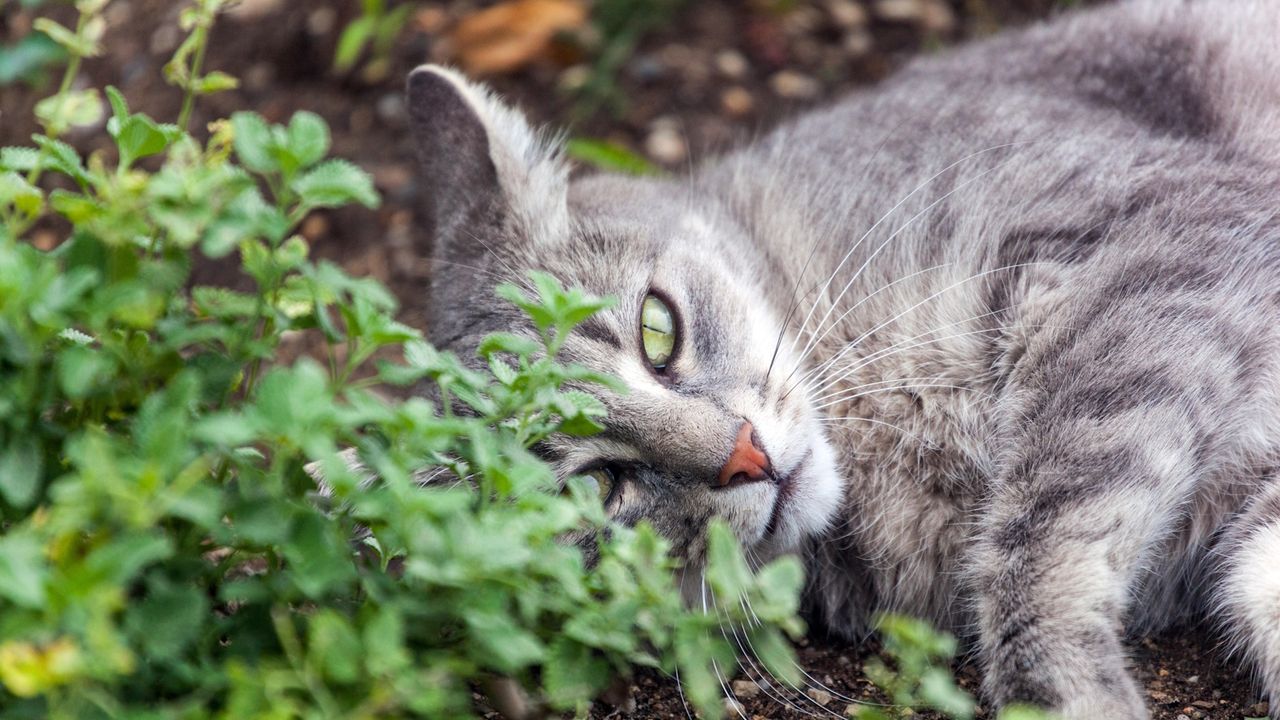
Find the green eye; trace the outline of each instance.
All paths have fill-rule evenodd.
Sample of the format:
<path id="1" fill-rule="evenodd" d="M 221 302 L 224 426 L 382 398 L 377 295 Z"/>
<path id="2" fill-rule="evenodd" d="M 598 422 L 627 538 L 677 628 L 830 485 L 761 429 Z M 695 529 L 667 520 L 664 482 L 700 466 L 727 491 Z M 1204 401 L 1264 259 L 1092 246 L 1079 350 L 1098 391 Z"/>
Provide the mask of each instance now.
<path id="1" fill-rule="evenodd" d="M 583 475 L 587 482 L 587 485 L 593 488 L 599 496 L 602 502 L 606 502 L 611 497 L 616 481 L 614 474 L 608 467 L 603 467 L 588 472 Z"/>
<path id="2" fill-rule="evenodd" d="M 676 339 L 674 318 L 671 311 L 664 302 L 654 295 L 650 294 L 643 300 L 641 319 L 641 334 L 643 349 L 648 362 L 657 370 L 663 370 L 673 354 Z"/>

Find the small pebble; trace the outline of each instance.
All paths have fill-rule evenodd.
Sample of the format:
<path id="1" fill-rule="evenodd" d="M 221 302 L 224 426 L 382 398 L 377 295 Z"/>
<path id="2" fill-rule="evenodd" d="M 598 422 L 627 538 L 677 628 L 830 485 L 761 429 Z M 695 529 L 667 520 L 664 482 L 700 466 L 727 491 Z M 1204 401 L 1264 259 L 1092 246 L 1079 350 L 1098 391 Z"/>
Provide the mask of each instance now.
<path id="1" fill-rule="evenodd" d="M 812 78 L 794 71 L 786 70 L 774 74 L 769 81 L 771 87 L 775 93 L 781 97 L 789 99 L 810 99 L 816 97 L 821 91 L 821 85 Z"/>
<path id="2" fill-rule="evenodd" d="M 175 50 L 182 38 L 179 28 L 175 25 L 169 24 L 163 24 L 151 35 L 149 46 L 151 53 L 157 55 L 168 55 Z"/>
<path id="3" fill-rule="evenodd" d="M 740 117 L 751 112 L 754 105 L 753 97 L 747 90 L 739 86 L 732 86 L 723 91 L 720 99 L 721 105 L 725 112 L 732 116 Z"/>
<path id="4" fill-rule="evenodd" d="M 841 28 L 848 29 L 865 27 L 868 22 L 867 13 L 863 6 L 853 0 L 827 0 L 826 4 L 827 10 L 834 23 Z"/>
<path id="5" fill-rule="evenodd" d="M 833 697 L 830 692 L 817 688 L 811 688 L 806 691 L 806 695 L 819 705 L 824 707 L 831 703 Z"/>
<path id="6" fill-rule="evenodd" d="M 734 696 L 743 699 L 748 699 L 754 697 L 759 694 L 761 688 L 754 680 L 736 680 L 732 682 L 732 691 Z"/>
<path id="7" fill-rule="evenodd" d="M 939 0 L 927 0 L 922 7 L 922 13 L 919 20 L 920 24 L 926 32 L 934 34 L 948 34 L 955 28 L 956 20 L 954 12 L 949 5 Z"/>
<path id="8" fill-rule="evenodd" d="M 271 63 L 265 62 L 253 63 L 244 73 L 243 80 L 245 88 L 254 92 L 262 92 L 270 88 L 275 78 L 275 68 Z"/>
<path id="9" fill-rule="evenodd" d="M 1192 720 L 1190 717 L 1184 714 L 1179 714 L 1176 718 L 1176 720 Z"/>
<path id="10" fill-rule="evenodd" d="M 687 146 L 677 126 L 674 122 L 659 120 L 645 140 L 645 150 L 650 157 L 661 163 L 669 165 L 677 165 L 687 157 Z"/>
<path id="11" fill-rule="evenodd" d="M 331 7 L 321 7 L 309 14 L 307 18 L 307 29 L 310 34 L 314 36 L 325 36 L 332 32 L 337 22 L 337 13 L 335 9 Z"/>
<path id="12" fill-rule="evenodd" d="M 561 90 L 568 92 L 572 92 L 581 88 L 589 81 L 591 74 L 591 69 L 585 65 L 574 65 L 561 72 L 557 80 L 557 84 Z"/>
<path id="13" fill-rule="evenodd" d="M 732 717 L 737 717 L 742 715 L 745 710 L 744 706 L 736 700 L 731 698 L 725 698 L 724 705 L 726 715 Z"/>
<path id="14" fill-rule="evenodd" d="M 634 58 L 628 65 L 628 71 L 632 78 L 642 83 L 648 83 L 658 80 L 665 74 L 666 66 L 660 59 L 650 55 L 642 55 Z"/>
<path id="15" fill-rule="evenodd" d="M 857 58 L 868 54 L 873 49 L 874 41 L 871 33 L 864 29 L 860 29 L 847 34 L 843 40 L 842 47 L 846 55 Z"/>
<path id="16" fill-rule="evenodd" d="M 874 7 L 875 14 L 881 19 L 891 22 L 915 23 L 920 21 L 924 13 L 924 3 L 920 0 L 876 0 Z"/>
<path id="17" fill-rule="evenodd" d="M 403 125 L 407 120 L 407 112 L 403 95 L 399 92 L 384 94 L 377 102 L 375 108 L 377 115 L 383 122 L 393 126 Z"/>
<path id="18" fill-rule="evenodd" d="M 1251 715 L 1258 717 L 1266 717 L 1270 710 L 1269 702 L 1263 701 L 1253 705 L 1250 709 Z"/>
<path id="19" fill-rule="evenodd" d="M 715 64 L 718 71 L 725 76 L 732 79 L 739 79 L 745 76 L 749 69 L 749 63 L 743 55 L 735 50 L 724 50 L 715 55 Z"/>

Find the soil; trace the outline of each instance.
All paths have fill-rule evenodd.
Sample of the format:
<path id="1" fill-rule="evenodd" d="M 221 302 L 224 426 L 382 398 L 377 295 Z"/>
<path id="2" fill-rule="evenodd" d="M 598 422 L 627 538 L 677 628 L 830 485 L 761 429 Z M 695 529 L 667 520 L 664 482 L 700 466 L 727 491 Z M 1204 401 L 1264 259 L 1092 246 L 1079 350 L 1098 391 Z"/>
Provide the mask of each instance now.
<path id="1" fill-rule="evenodd" d="M 760 133 L 782 118 L 883 78 L 916 54 L 1050 16 L 1078 0 L 693 0 L 643 42 L 615 80 L 625 104 L 619 113 L 600 112 L 572 128 L 572 135 L 617 141 L 672 171 Z M 423 328 L 426 322 L 425 286 L 429 271 L 427 236 L 419 213 L 413 148 L 400 91 L 403 76 L 418 63 L 454 59 L 446 34 L 460 17 L 492 2 L 421 2 L 391 55 L 389 69 L 381 79 L 331 70 L 338 34 L 356 14 L 360 3 L 311 0 L 246 0 L 216 27 L 206 65 L 240 77 L 241 88 L 201 100 L 192 127 L 250 108 L 279 123 L 301 108 L 320 113 L 333 127 L 333 152 L 370 170 L 386 201 L 377 212 L 355 209 L 317 214 L 301 228 L 316 255 L 339 263 L 353 273 L 379 278 L 402 299 L 401 320 Z M 1234 719 L 1266 715 L 1253 686 L 1221 653 L 1212 632 L 1190 628 L 1133 643 L 1133 663 L 1157 719 Z M 176 118 L 182 98 L 162 80 L 161 68 L 181 40 L 176 18 L 185 3 L 168 0 L 114 0 L 109 6 L 105 55 L 87 62 L 77 83 L 118 86 L 136 109 L 164 119 Z M 805 672 L 826 688 L 812 686 L 807 694 L 766 689 L 739 697 L 744 718 L 791 718 L 842 714 L 850 701 L 884 702 L 861 674 L 862 662 L 875 647 L 855 647 L 815 637 L 798 649 Z M 514 73 L 486 78 L 495 88 L 522 107 L 535 122 L 565 125 L 573 114 L 574 98 L 564 89 L 581 70 L 566 66 L 573 52 L 536 61 Z M 0 145 L 27 144 L 35 129 L 30 108 L 50 87 L 0 86 Z M 635 679 L 631 692 L 636 718 L 688 717 L 674 680 L 646 674 Z M 0 4 L 0 42 L 18 38 L 29 28 L 33 13 L 12 2 Z M 234 282 L 232 267 L 209 262 L 197 269 L 198 282 Z M 87 151 L 101 147 L 106 134 L 95 128 L 73 133 L 67 139 Z M 960 681 L 973 690 L 978 682 L 973 667 L 960 667 Z M 49 13 L 68 22 L 69 8 L 55 6 Z"/>

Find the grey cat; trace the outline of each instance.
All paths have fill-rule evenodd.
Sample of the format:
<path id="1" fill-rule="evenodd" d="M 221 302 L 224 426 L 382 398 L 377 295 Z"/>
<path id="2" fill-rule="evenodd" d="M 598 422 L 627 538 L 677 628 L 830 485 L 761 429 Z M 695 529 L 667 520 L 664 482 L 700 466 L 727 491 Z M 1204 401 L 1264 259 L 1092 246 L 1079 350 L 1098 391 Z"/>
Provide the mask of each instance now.
<path id="1" fill-rule="evenodd" d="M 1077 14 L 909 65 L 884 85 L 803 117 L 677 180 L 596 175 L 571 180 L 557 144 L 485 90 L 446 68 L 422 67 L 409 78 L 410 109 L 425 168 L 436 261 L 430 299 L 433 341 L 468 358 L 486 332 L 532 332 L 493 292 L 494 285 L 536 268 L 619 302 L 583 327 L 566 347 L 567 358 L 625 379 L 631 393 L 605 396 L 609 428 L 596 438 L 554 440 L 539 449 L 562 474 L 587 473 L 599 483 L 609 512 L 624 524 L 648 519 L 696 566 L 707 520 L 725 517 L 755 559 L 800 552 L 809 566 L 808 604 L 815 618 L 846 637 L 860 637 L 873 613 L 887 609 L 921 616 L 971 638 L 991 702 L 1032 702 L 1072 719 L 1145 719 L 1149 714 L 1127 666 L 1123 638 L 1201 615 L 1215 621 L 1280 712 L 1280 52 L 1280 2 L 1273 0 L 1142 1 Z"/>

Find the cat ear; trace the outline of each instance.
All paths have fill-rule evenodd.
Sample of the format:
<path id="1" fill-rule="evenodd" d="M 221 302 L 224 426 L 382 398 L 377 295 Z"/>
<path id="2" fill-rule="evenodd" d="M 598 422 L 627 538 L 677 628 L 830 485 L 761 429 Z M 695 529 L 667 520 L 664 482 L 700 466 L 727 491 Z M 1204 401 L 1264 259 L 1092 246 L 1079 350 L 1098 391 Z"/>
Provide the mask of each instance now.
<path id="1" fill-rule="evenodd" d="M 504 104 L 487 88 L 470 82 L 454 70 L 426 64 L 412 72 L 407 83 L 408 107 L 413 132 L 421 157 L 426 194 L 438 249 L 441 243 L 466 242 L 469 237 L 493 236 L 488 230 L 495 225 L 514 225 L 515 235 L 536 241 L 538 236 L 567 229 L 567 169 L 557 142 L 534 130 L 520 112 Z"/>

